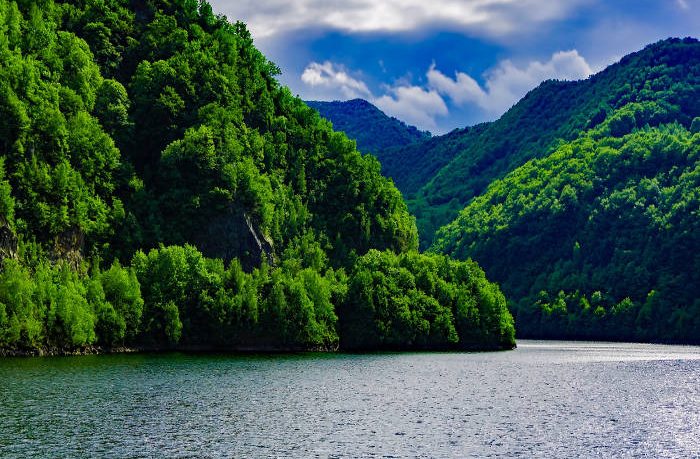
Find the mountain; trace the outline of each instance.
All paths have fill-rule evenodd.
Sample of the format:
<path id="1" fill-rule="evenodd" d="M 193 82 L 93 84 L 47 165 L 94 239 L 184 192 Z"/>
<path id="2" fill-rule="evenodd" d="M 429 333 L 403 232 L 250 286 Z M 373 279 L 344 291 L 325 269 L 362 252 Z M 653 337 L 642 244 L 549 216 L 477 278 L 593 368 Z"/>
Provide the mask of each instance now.
<path id="1" fill-rule="evenodd" d="M 488 282 L 475 262 L 458 262 L 443 256 L 417 254 L 417 229 L 398 190 L 382 176 L 376 158 L 359 154 L 354 143 L 276 81 L 279 69 L 257 50 L 245 25 L 216 16 L 207 2 L 186 0 L 24 1 L 0 0 L 0 193 L 0 352 L 70 352 L 94 347 L 312 349 L 358 348 L 427 349 L 505 348 L 514 346 L 512 320 L 498 286 Z M 383 283 L 362 286 L 368 275 L 383 279 Z"/>
<path id="2" fill-rule="evenodd" d="M 430 138 L 431 134 L 417 129 L 393 117 L 389 117 L 368 101 L 361 99 L 328 102 L 318 101 L 307 101 L 306 104 L 318 111 L 321 116 L 331 121 L 335 129 L 344 133 L 351 139 L 357 141 L 357 148 L 364 153 L 371 153 L 376 156 L 385 149 L 392 147 L 409 145 L 416 142 Z"/>
<path id="3" fill-rule="evenodd" d="M 571 141 L 560 140 L 531 155 L 535 157 L 488 184 L 486 191 L 472 199 L 455 220 L 438 231 L 432 251 L 478 260 L 490 278 L 500 282 L 514 312 L 520 336 L 591 339 L 700 342 L 700 166 L 700 43 L 693 39 L 671 39 L 653 45 L 626 58 L 584 83 L 549 83 L 528 95 L 529 100 L 556 84 L 563 101 L 553 98 L 550 103 L 568 105 L 574 88 L 587 88 L 582 94 L 605 101 L 604 109 L 590 119 L 576 118 L 584 126 Z M 581 107 L 594 107 L 589 100 L 580 100 Z M 529 116 L 538 117 L 547 109 Z"/>
<path id="4" fill-rule="evenodd" d="M 422 143 L 385 151 L 379 156 L 383 158 L 383 173 L 392 178 L 407 199 L 411 210 L 416 215 L 422 245 L 428 247 L 436 230 L 455 218 L 458 212 L 473 198 L 483 193 L 491 183 L 532 159 L 545 157 L 561 143 L 573 140 L 582 132 L 598 125 L 618 109 L 632 102 L 655 101 L 660 107 L 674 107 L 673 118 L 687 126 L 698 111 L 696 84 L 698 75 L 696 50 L 698 46 L 695 41 L 674 39 L 660 42 L 627 56 L 599 73 L 581 81 L 546 81 L 530 92 L 497 121 L 457 131 Z"/>

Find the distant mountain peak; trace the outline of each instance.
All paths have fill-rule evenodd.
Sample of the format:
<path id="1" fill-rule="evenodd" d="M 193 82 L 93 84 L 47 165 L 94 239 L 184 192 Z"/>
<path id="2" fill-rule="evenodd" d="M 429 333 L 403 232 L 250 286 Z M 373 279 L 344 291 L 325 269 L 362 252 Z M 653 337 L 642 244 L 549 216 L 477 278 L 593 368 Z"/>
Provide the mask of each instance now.
<path id="1" fill-rule="evenodd" d="M 345 101 L 305 101 L 309 106 L 317 110 L 322 116 L 332 122 L 336 130 L 345 132 L 348 137 L 356 141 L 358 149 L 364 153 L 377 153 L 388 148 L 406 146 L 430 138 L 432 134 L 426 131 L 422 131 L 398 119 L 387 115 L 367 100 L 358 98 Z"/>

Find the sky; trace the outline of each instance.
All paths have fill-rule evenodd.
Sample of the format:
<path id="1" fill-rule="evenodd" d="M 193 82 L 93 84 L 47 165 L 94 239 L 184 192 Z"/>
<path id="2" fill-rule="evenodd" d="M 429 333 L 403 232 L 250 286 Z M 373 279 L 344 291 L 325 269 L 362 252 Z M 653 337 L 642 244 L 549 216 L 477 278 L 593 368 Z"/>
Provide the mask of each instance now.
<path id="1" fill-rule="evenodd" d="M 259 49 L 282 70 L 280 81 L 305 100 L 346 100 L 358 97 L 368 100 L 390 115 L 435 134 L 496 119 L 530 90 L 546 79 L 574 80 L 584 78 L 615 62 L 625 55 L 664 38 L 700 36 L 700 0 L 210 0 L 215 12 L 247 24 Z"/>

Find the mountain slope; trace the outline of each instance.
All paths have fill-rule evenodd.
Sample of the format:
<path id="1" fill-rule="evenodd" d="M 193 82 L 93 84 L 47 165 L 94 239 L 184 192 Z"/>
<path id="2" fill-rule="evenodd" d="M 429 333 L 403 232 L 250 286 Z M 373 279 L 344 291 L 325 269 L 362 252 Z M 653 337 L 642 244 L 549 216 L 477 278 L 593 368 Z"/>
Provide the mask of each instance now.
<path id="1" fill-rule="evenodd" d="M 419 190 L 431 180 L 440 170 L 448 165 L 462 150 L 466 149 L 468 144 L 489 126 L 488 122 L 461 129 L 456 129 L 447 134 L 428 139 L 405 146 L 394 146 L 381 151 L 376 154 L 382 165 L 382 173 L 386 176 L 392 178 L 397 187 L 404 193 L 407 198 L 411 199 L 415 190 Z"/>
<path id="2" fill-rule="evenodd" d="M 214 15 L 207 2 L 186 0 L 26 1 L 0 0 L 0 275 L 0 351 L 69 351 L 90 346 L 203 347 L 285 349 L 335 349 L 339 343 L 340 311 L 352 311 L 346 295 L 352 278 L 366 275 L 368 265 L 399 287 L 366 298 L 365 314 L 351 322 L 364 329 L 381 319 L 388 323 L 376 336 L 374 347 L 411 348 L 452 348 L 513 346 L 512 321 L 497 286 L 486 281 L 476 265 L 416 253 L 416 227 L 398 190 L 382 175 L 376 158 L 359 154 L 354 143 L 276 81 L 279 70 L 256 49 L 245 25 Z M 429 273 L 422 267 L 449 264 L 466 274 L 458 277 Z M 465 298 L 472 300 L 470 331 L 458 334 Z M 355 347 L 363 347 L 363 341 L 346 337 Z M 387 262 L 375 265 L 364 262 L 378 258 Z M 405 299 L 421 298 L 416 306 Z"/>
<path id="3" fill-rule="evenodd" d="M 519 332 L 523 337 L 700 342 L 700 160 L 700 118 L 695 117 L 689 129 L 687 120 L 698 111 L 696 105 L 670 105 L 667 100 L 685 100 L 683 96 L 700 90 L 695 74 L 700 68 L 693 63 L 687 75 L 674 75 L 677 82 L 659 97 L 651 89 L 645 102 L 629 102 L 608 114 L 607 119 L 572 142 L 563 143 L 542 158 L 532 160 L 490 184 L 486 192 L 469 203 L 456 220 L 440 230 L 432 250 L 463 258 L 474 258 L 481 263 L 489 276 L 500 282 L 511 302 Z M 698 43 L 671 41 L 656 49 L 657 62 L 698 62 Z M 662 63 L 655 71 L 668 74 Z"/>
<path id="4" fill-rule="evenodd" d="M 344 133 L 351 139 L 357 141 L 357 148 L 364 153 L 371 153 L 377 156 L 385 149 L 392 147 L 409 145 L 416 142 L 430 138 L 430 133 L 421 131 L 393 117 L 389 117 L 368 101 L 361 99 L 355 99 L 347 101 L 335 101 L 331 102 L 317 101 L 306 101 L 308 105 L 318 111 L 321 116 L 331 121 L 335 129 Z"/>
<path id="5" fill-rule="evenodd" d="M 583 131 L 595 127 L 615 110 L 631 102 L 654 101 L 665 108 L 672 107 L 673 117 L 686 126 L 700 111 L 697 83 L 700 78 L 700 45 L 693 39 L 670 39 L 649 46 L 643 50 L 626 56 L 618 63 L 585 80 L 573 82 L 547 81 L 529 93 L 498 120 L 475 128 L 455 132 L 428 142 L 391 151 L 393 167 L 383 167 L 387 175 L 393 177 L 411 176 L 412 160 L 418 156 L 426 163 L 418 167 L 418 178 L 395 180 L 399 187 L 409 201 L 409 207 L 417 217 L 423 246 L 429 244 L 436 230 L 453 219 L 459 211 L 474 197 L 483 193 L 491 182 L 502 177 L 531 159 L 545 156 L 555 148 L 560 140 L 571 141 Z M 422 171 L 438 169 L 432 177 L 425 176 Z"/>

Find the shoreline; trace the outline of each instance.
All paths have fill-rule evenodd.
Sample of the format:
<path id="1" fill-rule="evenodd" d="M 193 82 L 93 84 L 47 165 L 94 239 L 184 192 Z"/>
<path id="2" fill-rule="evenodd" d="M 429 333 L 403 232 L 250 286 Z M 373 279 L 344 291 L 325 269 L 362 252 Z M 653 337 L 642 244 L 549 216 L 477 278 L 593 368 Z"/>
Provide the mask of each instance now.
<path id="1" fill-rule="evenodd" d="M 147 346 L 134 347 L 124 346 L 109 348 L 98 346 L 91 346 L 75 349 L 51 348 L 29 349 L 0 349 L 0 358 L 43 357 L 61 357 L 99 355 L 122 354 L 186 353 L 197 354 L 268 354 L 272 355 L 279 354 L 318 353 L 332 354 L 336 353 L 363 354 L 382 353 L 386 352 L 393 353 L 405 353 L 422 352 L 441 353 L 460 352 L 464 353 L 503 352 L 517 349 L 517 344 L 512 347 L 492 346 L 470 346 L 462 348 L 414 348 L 389 348 L 367 349 L 315 348 L 263 346 L 234 346 L 230 347 L 191 345 L 167 347 Z"/>

